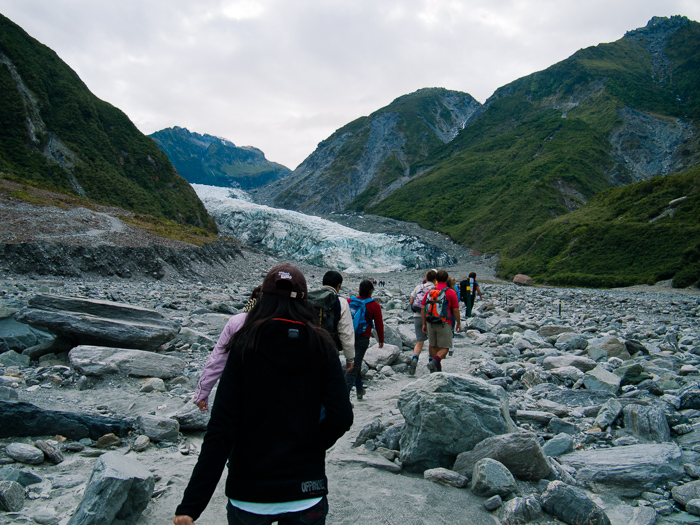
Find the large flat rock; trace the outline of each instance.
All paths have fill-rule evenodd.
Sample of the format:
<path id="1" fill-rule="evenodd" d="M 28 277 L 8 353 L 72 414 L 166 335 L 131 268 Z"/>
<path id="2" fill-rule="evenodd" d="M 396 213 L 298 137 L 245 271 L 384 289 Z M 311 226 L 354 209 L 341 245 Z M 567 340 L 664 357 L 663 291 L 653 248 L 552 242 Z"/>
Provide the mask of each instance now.
<path id="1" fill-rule="evenodd" d="M 75 440 L 88 437 L 95 440 L 106 434 L 113 433 L 122 437 L 126 436 L 130 430 L 134 429 L 134 422 L 125 420 L 60 411 L 46 410 L 25 402 L 16 402 L 0 401 L 0 438 L 14 437 L 59 435 Z"/>
<path id="2" fill-rule="evenodd" d="M 646 444 L 577 451 L 560 456 L 561 463 L 572 467 L 577 470 L 575 477 L 578 481 L 605 483 L 620 485 L 644 486 L 653 486 L 661 482 L 680 479 L 684 476 L 681 448 L 671 442 L 661 444 Z"/>
<path id="3" fill-rule="evenodd" d="M 148 350 L 154 350 L 164 343 L 174 338 L 180 330 L 180 324 L 166 319 L 162 315 L 155 311 L 123 304 L 97 300 L 38 295 L 28 300 L 28 306 L 16 313 L 14 317 L 16 321 L 44 330 L 72 341 L 77 345 L 93 345 Z"/>
<path id="4" fill-rule="evenodd" d="M 69 352 L 70 363 L 75 369 L 86 375 L 94 375 L 99 376 L 112 373 L 120 373 L 137 377 L 157 377 L 163 379 L 175 378 L 183 373 L 186 364 L 182 359 L 146 351 L 98 346 L 82 345 L 74 348 Z"/>

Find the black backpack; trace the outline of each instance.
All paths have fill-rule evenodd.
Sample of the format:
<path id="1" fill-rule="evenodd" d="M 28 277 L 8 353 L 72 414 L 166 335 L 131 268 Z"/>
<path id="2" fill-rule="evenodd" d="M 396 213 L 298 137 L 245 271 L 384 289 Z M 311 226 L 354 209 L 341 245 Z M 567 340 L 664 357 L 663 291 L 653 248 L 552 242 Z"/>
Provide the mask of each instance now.
<path id="1" fill-rule="evenodd" d="M 320 289 L 308 293 L 308 301 L 315 313 L 315 321 L 320 327 L 325 329 L 332 336 L 334 340 L 338 339 L 338 324 L 341 313 L 339 300 L 336 293 L 328 289 Z"/>
<path id="2" fill-rule="evenodd" d="M 467 303 L 467 295 L 471 293 L 469 284 L 469 280 L 468 278 L 463 280 L 459 283 L 460 298 L 463 302 Z"/>

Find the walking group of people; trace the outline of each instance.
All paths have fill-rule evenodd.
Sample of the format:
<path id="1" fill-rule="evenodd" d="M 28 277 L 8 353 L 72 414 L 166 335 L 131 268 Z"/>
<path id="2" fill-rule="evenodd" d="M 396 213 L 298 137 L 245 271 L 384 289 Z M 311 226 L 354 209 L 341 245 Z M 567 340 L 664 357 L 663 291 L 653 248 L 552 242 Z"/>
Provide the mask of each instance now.
<path id="1" fill-rule="evenodd" d="M 430 269 L 422 283 L 416 286 L 409 299 L 409 305 L 414 313 L 414 324 L 416 343 L 409 368 L 409 374 L 414 376 L 419 362 L 419 358 L 426 340 L 429 346 L 429 358 L 427 366 L 431 373 L 442 370 L 442 361 L 448 354 L 453 355 L 453 331 L 461 332 L 461 318 L 459 306 L 460 298 L 465 303 L 465 318 L 471 317 L 473 307 L 477 293 L 481 301 L 483 297 L 474 272 L 457 284 L 456 279 L 450 278 L 447 271 Z"/>
<path id="2" fill-rule="evenodd" d="M 284 264 L 272 268 L 252 294 L 243 312 L 230 318 L 219 338 L 202 372 L 193 400 L 200 410 L 209 410 L 208 396 L 218 379 L 219 385 L 199 457 L 173 521 L 174 525 L 191 525 L 203 512 L 215 490 L 225 466 L 229 469 L 226 484 L 228 524 L 324 524 L 328 509 L 328 484 L 325 472 L 325 452 L 352 426 L 353 416 L 350 394 L 354 385 L 358 400 L 366 394 L 361 375 L 361 367 L 374 327 L 380 349 L 384 344 L 384 328 L 381 306 L 372 297 L 375 284 L 367 279 L 361 281 L 357 295 L 345 300 L 339 297 L 343 279 L 340 273 L 331 270 L 324 275 L 321 289 L 309 292 L 304 275 L 295 266 Z M 461 331 L 458 291 L 445 270 L 430 270 L 411 296 L 417 340 L 409 372 L 414 375 L 424 341 L 429 340 L 429 370 L 433 372 L 442 370 L 441 362 L 452 347 L 452 330 Z M 469 275 L 467 292 L 470 297 L 465 315 L 470 316 L 475 292 L 482 296 L 473 274 Z M 347 363 L 343 371 L 339 358 L 341 350 Z"/>

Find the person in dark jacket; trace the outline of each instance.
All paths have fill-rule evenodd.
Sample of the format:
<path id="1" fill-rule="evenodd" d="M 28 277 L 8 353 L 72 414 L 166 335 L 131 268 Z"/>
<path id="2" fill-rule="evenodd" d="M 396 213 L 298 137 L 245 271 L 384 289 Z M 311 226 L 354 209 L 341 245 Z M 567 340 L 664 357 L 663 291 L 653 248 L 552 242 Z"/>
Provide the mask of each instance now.
<path id="1" fill-rule="evenodd" d="M 263 282 L 261 299 L 226 346 L 230 354 L 221 377 L 200 455 L 173 521 L 174 525 L 191 525 L 203 512 L 216 488 L 227 460 L 229 464 L 225 492 L 228 499 L 227 512 L 229 524 L 259 523 L 264 524 L 326 524 L 328 483 L 325 473 L 325 453 L 352 425 L 353 415 L 342 368 L 333 342 L 326 332 L 315 326 L 312 311 L 306 304 L 307 286 L 303 274 L 292 265 L 284 264 L 270 270 Z"/>

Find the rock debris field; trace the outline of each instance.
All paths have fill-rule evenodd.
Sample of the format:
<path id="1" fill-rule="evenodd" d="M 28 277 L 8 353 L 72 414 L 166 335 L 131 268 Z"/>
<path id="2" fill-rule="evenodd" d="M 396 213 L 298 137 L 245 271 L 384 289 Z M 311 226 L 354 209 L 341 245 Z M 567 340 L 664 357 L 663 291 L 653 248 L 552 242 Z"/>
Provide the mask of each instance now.
<path id="1" fill-rule="evenodd" d="M 387 345 L 370 347 L 363 370 L 367 391 L 362 401 L 351 394 L 355 415 L 354 427 L 327 453 L 327 473 L 330 483 L 328 523 L 479 524 L 564 523 L 573 524 L 671 524 L 700 522 L 700 300 L 697 290 L 674 291 L 664 286 L 614 290 L 556 289 L 518 286 L 494 280 L 489 268 L 478 268 L 484 297 L 455 339 L 453 354 L 443 361 L 443 372 L 431 374 L 427 368 L 427 345 L 414 376 L 407 370 L 415 340 L 408 296 L 424 272 L 416 270 L 369 276 L 387 282 L 373 293 L 384 311 Z M 210 351 L 228 318 L 242 308 L 251 290 L 278 260 L 251 252 L 223 278 L 161 280 L 38 278 L 5 275 L 0 280 L 0 523 L 83 524 L 170 522 L 198 455 L 208 416 L 191 404 L 191 397 Z M 199 524 L 219 524 L 225 522 L 224 477 Z M 319 287 L 324 270 L 301 265 L 311 288 Z M 341 295 L 355 294 L 361 276 L 347 276 Z M 458 279 L 475 268 L 449 268 Z"/>

